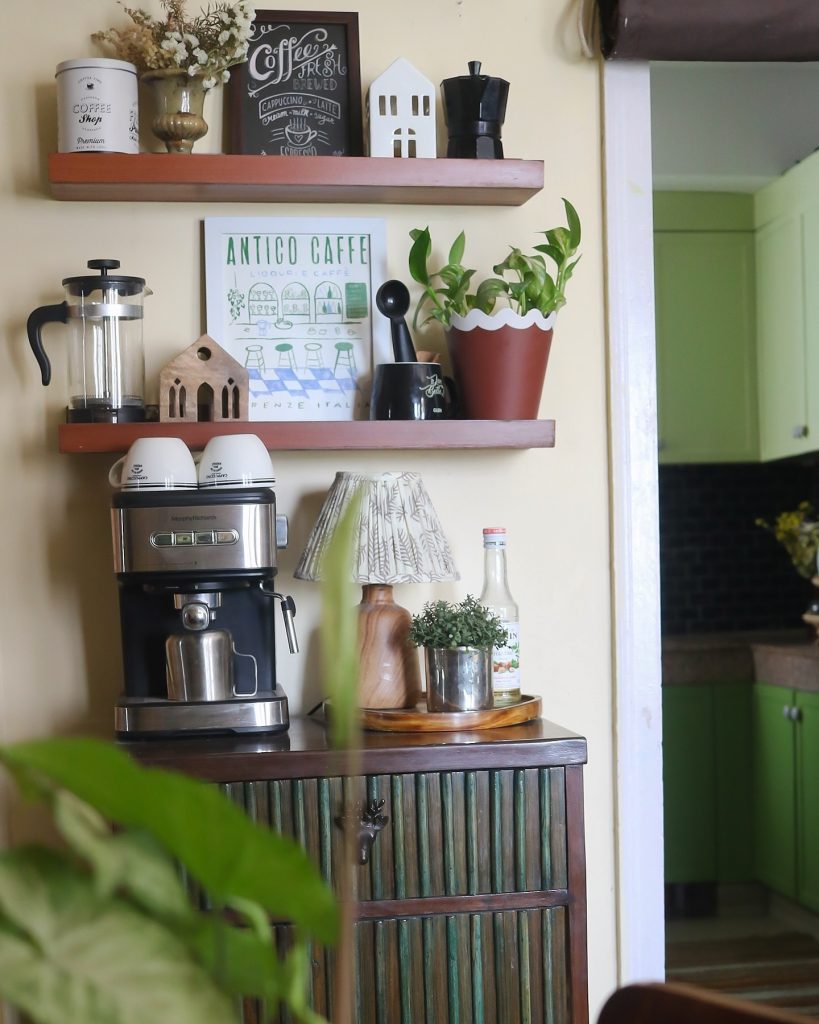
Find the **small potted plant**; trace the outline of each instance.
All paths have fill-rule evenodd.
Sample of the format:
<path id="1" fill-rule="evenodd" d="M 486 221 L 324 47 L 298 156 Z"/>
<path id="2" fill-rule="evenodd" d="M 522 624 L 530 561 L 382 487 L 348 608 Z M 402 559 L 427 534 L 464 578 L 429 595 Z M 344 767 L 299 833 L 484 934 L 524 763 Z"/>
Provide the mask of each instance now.
<path id="1" fill-rule="evenodd" d="M 428 711 L 435 712 L 486 710 L 493 707 L 492 680 L 492 648 L 501 646 L 507 641 L 507 633 L 498 617 L 470 594 L 458 605 L 442 600 L 427 603 L 420 614 L 413 616 L 409 633 L 410 643 L 425 649 Z"/>
<path id="2" fill-rule="evenodd" d="M 462 266 L 466 238 L 462 231 L 450 248 L 447 263 L 435 271 L 429 268 L 432 246 L 429 228 L 410 231 L 413 242 L 409 254 L 409 274 L 423 289 L 414 315 L 415 328 L 436 321 L 444 326 L 463 416 L 474 419 L 531 419 L 537 416 L 553 333 L 555 314 L 565 303 L 565 289 L 579 259 L 576 254 L 582 235 L 577 212 L 568 200 L 563 200 L 568 224 L 543 231 L 547 240 L 528 254 L 513 246 L 504 260 L 493 267 L 494 275 L 474 285 L 475 270 Z"/>

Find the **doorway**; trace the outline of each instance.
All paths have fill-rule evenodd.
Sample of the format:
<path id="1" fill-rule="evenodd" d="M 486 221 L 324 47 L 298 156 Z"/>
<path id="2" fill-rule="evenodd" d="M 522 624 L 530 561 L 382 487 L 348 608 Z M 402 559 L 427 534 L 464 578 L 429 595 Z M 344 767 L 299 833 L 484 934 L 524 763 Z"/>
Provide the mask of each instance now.
<path id="1" fill-rule="evenodd" d="M 647 64 L 604 65 L 605 153 L 609 319 L 614 575 L 617 761 L 619 946 L 621 953 L 621 982 L 663 977 L 664 943 L 661 758 L 661 680 L 660 553 L 657 514 L 658 483 L 654 327 L 652 221 L 652 133 L 651 72 Z M 785 166 L 760 168 L 760 157 L 770 161 L 795 111 L 791 83 L 786 116 L 780 112 L 769 134 L 761 127 L 759 103 L 755 106 L 752 144 L 729 137 L 727 157 L 751 156 L 757 160 L 735 170 L 732 182 L 724 167 L 722 187 L 748 189 L 783 171 Z M 698 110 L 697 130 L 703 127 L 705 115 L 718 112 L 701 66 L 664 65 L 678 78 L 686 73 L 698 86 L 671 83 L 668 92 L 679 99 L 687 97 Z M 817 93 L 806 82 L 819 80 L 815 66 L 742 66 L 705 69 L 726 76 L 735 71 L 747 76 L 764 69 L 783 79 L 788 69 L 805 85 L 795 93 L 808 99 Z M 664 117 L 654 135 L 669 130 L 686 160 L 705 152 L 694 131 Z M 692 186 L 693 169 L 679 160 L 679 172 L 656 159 L 662 187 Z M 796 119 L 807 135 L 819 140 L 814 111 L 808 119 Z M 737 91 L 750 101 L 754 93 L 747 83 Z M 761 89 L 775 109 L 770 83 Z M 702 175 L 697 187 L 716 187 Z M 666 85 L 655 83 L 658 100 Z M 734 129 L 738 123 L 736 114 L 728 121 Z M 797 154 L 803 143 L 795 140 Z"/>

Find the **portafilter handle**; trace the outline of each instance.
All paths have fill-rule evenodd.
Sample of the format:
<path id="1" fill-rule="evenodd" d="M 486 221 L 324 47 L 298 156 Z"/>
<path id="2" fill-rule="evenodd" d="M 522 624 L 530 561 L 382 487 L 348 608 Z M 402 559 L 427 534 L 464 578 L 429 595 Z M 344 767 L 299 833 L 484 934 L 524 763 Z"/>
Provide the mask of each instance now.
<path id="1" fill-rule="evenodd" d="M 294 619 L 296 611 L 296 605 L 291 595 L 283 595 L 273 590 L 266 587 L 264 581 L 259 585 L 263 593 L 281 602 L 281 607 L 290 654 L 295 654 L 299 653 L 299 647 L 295 627 Z"/>

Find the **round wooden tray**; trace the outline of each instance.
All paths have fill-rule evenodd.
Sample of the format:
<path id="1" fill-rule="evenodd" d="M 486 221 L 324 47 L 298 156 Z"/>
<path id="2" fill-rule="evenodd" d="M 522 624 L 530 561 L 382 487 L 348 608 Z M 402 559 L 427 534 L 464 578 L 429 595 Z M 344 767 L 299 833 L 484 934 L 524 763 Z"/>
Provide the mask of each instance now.
<path id="1" fill-rule="evenodd" d="M 540 716 L 541 708 L 541 697 L 523 695 L 520 702 L 508 706 L 479 711 L 429 713 L 424 697 L 414 708 L 394 709 L 360 709 L 360 719 L 362 727 L 369 730 L 391 732 L 445 732 L 479 730 L 496 728 L 524 723 Z"/>

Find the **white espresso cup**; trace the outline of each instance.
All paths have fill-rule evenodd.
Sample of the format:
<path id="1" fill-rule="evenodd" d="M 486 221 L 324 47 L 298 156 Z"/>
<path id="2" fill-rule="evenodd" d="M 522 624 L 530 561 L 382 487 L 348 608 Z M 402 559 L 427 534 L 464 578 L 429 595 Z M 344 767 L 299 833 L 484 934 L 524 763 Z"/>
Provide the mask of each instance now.
<path id="1" fill-rule="evenodd" d="M 208 441 L 198 460 L 198 482 L 200 488 L 258 486 L 273 486 L 275 479 L 271 458 L 263 442 L 254 434 L 231 434 L 215 436 Z"/>
<path id="2" fill-rule="evenodd" d="M 197 489 L 197 472 L 192 454 L 181 439 L 172 437 L 144 437 L 135 441 L 126 454 L 114 463 L 109 472 L 109 483 L 124 490 Z"/>

